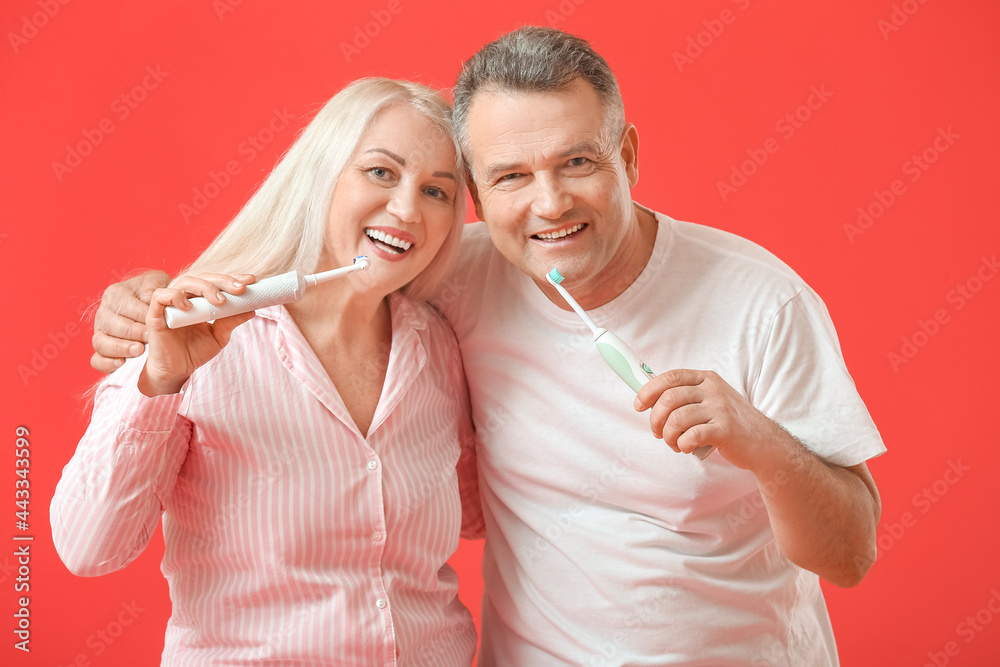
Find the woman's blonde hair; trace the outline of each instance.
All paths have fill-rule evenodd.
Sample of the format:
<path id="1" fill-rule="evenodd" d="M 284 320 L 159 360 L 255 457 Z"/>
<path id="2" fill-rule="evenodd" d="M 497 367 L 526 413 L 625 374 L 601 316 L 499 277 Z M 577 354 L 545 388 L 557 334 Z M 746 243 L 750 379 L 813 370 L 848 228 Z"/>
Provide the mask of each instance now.
<path id="1" fill-rule="evenodd" d="M 315 272 L 323 249 L 333 191 L 343 170 L 372 119 L 383 109 L 394 104 L 407 105 L 425 116 L 453 140 L 457 158 L 455 168 L 457 183 L 453 226 L 438 253 L 426 269 L 401 290 L 413 299 L 427 299 L 444 278 L 457 253 L 466 209 L 463 158 L 452 128 L 449 105 L 437 91 L 417 83 L 380 78 L 365 78 L 349 84 L 324 105 L 246 204 L 211 244 L 183 273 L 253 273 L 258 279 L 294 270 L 309 273 Z M 431 137 L 424 137 L 419 146 L 426 151 L 435 150 L 437 145 Z"/>

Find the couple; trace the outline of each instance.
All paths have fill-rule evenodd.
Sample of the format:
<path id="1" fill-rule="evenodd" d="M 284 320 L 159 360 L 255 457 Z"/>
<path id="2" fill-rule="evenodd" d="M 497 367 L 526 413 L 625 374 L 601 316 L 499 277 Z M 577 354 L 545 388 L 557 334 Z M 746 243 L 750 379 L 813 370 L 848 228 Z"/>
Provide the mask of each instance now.
<path id="1" fill-rule="evenodd" d="M 836 649 L 817 576 L 847 587 L 859 582 L 873 562 L 880 500 L 864 462 L 885 450 L 844 364 L 823 302 L 789 269 L 765 250 L 732 235 L 672 219 L 633 203 L 638 142 L 609 67 L 585 42 L 555 30 L 524 27 L 486 46 L 465 64 L 455 89 L 454 145 L 439 101 L 413 85 L 364 80 L 346 88 L 317 116 L 244 210 L 187 273 L 209 271 L 138 298 L 156 275 L 108 291 L 97 321 L 95 366 L 110 369 L 148 331 L 148 352 L 111 375 L 99 391 L 93 422 L 59 485 L 51 514 L 59 554 L 83 575 L 121 568 L 143 548 L 162 513 L 166 548 L 163 565 L 174 604 L 162 664 L 248 664 L 269 658 L 301 664 L 468 664 L 476 637 L 446 560 L 463 534 L 486 533 L 480 663 L 487 665 L 741 664 L 834 665 Z M 294 269 L 310 272 L 346 265 L 359 253 L 372 257 L 371 269 L 307 291 L 302 302 L 239 317 L 176 332 L 163 327 L 163 308 L 202 294 L 217 303 L 251 279 Z M 580 306 L 631 344 L 660 373 L 635 396 L 597 356 L 587 329 L 543 277 L 555 266 Z M 481 224 L 466 228 L 454 267 L 447 264 L 460 235 L 466 173 Z M 447 288 L 430 298 L 447 322 L 424 304 L 438 269 L 448 271 Z M 719 450 L 703 461 L 684 454 L 706 444 Z"/>

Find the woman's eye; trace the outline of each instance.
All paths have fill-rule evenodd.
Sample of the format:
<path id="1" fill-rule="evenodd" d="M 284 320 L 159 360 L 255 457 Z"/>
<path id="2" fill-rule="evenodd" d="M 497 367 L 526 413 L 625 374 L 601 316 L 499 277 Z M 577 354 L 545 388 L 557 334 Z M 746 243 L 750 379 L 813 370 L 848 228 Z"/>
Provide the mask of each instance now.
<path id="1" fill-rule="evenodd" d="M 428 188 L 426 191 L 428 195 L 434 198 L 439 199 L 447 199 L 447 194 L 445 191 L 438 188 Z"/>
<path id="2" fill-rule="evenodd" d="M 379 178 L 383 178 L 387 176 L 387 169 L 377 167 L 370 169 L 370 173 Z"/>

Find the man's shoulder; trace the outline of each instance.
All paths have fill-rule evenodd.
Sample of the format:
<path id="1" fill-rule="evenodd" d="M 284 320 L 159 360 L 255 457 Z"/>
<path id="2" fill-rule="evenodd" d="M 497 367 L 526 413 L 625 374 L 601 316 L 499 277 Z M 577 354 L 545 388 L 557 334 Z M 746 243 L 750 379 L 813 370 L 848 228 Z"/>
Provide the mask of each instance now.
<path id="1" fill-rule="evenodd" d="M 744 271 L 784 281 L 788 280 L 798 283 L 803 281 L 790 266 L 770 251 L 757 243 L 735 233 L 718 228 L 698 223 L 676 220 L 657 213 L 661 225 L 666 224 L 670 225 L 672 240 L 672 252 L 679 256 L 705 263 L 716 264 L 726 268 L 729 274 L 741 267 Z"/>

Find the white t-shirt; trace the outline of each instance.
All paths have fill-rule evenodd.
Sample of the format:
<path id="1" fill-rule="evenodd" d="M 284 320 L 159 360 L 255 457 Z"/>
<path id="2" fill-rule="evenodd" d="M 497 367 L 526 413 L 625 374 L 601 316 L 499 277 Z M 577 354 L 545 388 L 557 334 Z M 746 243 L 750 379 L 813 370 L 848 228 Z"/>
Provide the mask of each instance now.
<path id="1" fill-rule="evenodd" d="M 466 228 L 459 268 L 446 283 L 436 303 L 454 326 L 463 356 L 477 429 L 480 484 L 487 529 L 484 564 L 481 665 L 786 665 L 795 667 L 837 664 L 836 647 L 817 576 L 792 564 L 780 553 L 752 473 L 735 468 L 716 452 L 704 461 L 674 452 L 651 434 L 647 414 L 633 411 L 634 392 L 601 360 L 589 330 L 575 313 L 558 308 L 523 274 L 495 251 L 483 223 Z M 767 251 L 733 234 L 656 215 L 659 226 L 652 257 L 640 277 L 612 302 L 589 312 L 597 324 L 619 334 L 656 373 L 676 368 L 713 369 L 756 406 L 826 460 L 844 466 L 857 464 L 886 451 L 843 363 L 836 334 L 823 303 L 796 274 Z"/>

